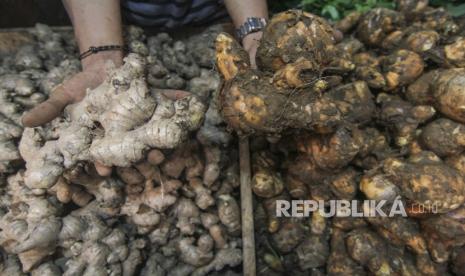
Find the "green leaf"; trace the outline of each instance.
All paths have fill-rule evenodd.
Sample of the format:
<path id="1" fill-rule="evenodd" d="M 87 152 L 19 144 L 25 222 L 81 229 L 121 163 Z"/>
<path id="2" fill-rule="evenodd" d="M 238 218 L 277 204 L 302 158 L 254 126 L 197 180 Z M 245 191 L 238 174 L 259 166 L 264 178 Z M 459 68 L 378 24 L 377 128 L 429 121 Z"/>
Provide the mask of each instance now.
<path id="1" fill-rule="evenodd" d="M 315 2 L 317 1 L 315 0 L 302 0 L 302 4 L 305 5 L 310 5 L 314 3 Z"/>
<path id="2" fill-rule="evenodd" d="M 451 4 L 447 5 L 447 9 L 450 14 L 454 17 L 458 17 L 460 16 L 465 15 L 465 3 L 463 4 L 457 5 L 453 5 Z"/>
<path id="3" fill-rule="evenodd" d="M 330 18 L 334 20 L 339 19 L 344 16 L 355 10 L 362 12 L 365 12 L 373 8 L 377 7 L 394 8 L 396 0 L 279 0 L 268 0 L 268 4 L 273 12 L 278 12 L 286 10 L 290 8 L 298 8 Z M 455 7 L 464 2 L 461 0 L 430 0 L 430 3 L 436 3 L 441 6 L 446 7 L 452 3 L 456 3 Z M 453 12 L 453 14 L 458 14 L 459 10 Z"/>
<path id="4" fill-rule="evenodd" d="M 356 4 L 355 6 L 357 11 L 361 12 L 365 12 L 369 10 L 370 10 L 370 6 L 360 4 Z"/>
<path id="5" fill-rule="evenodd" d="M 338 20 L 340 17 L 338 10 L 332 5 L 325 5 L 322 10 L 322 14 L 325 15 L 330 15 L 331 19 L 336 20 Z"/>
<path id="6" fill-rule="evenodd" d="M 350 5 L 352 1 L 350 0 L 334 0 L 333 2 L 335 6 L 339 6 L 341 5 L 345 6 Z"/>
<path id="7" fill-rule="evenodd" d="M 395 7 L 395 3 L 393 2 L 386 1 L 382 1 L 380 2 L 375 6 L 380 7 L 394 9 Z"/>

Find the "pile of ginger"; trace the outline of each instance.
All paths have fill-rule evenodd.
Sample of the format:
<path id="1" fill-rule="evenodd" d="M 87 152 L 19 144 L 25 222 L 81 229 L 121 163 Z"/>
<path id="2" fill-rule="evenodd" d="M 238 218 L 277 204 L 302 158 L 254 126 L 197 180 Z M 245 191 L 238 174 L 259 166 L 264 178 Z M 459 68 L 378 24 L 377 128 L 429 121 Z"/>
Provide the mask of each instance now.
<path id="1" fill-rule="evenodd" d="M 83 100 L 66 108 L 62 116 L 43 126 L 23 129 L 20 123 L 22 113 L 45 99 L 54 87 L 80 70 L 71 31 L 57 32 L 44 25 L 38 25 L 30 31 L 24 46 L 4 59 L 0 73 L 6 103 L 0 111 L 2 121 L 1 146 L 12 150 L 0 152 L 0 246 L 4 254 L 0 261 L 0 275 L 205 275 L 220 271 L 235 274 L 242 261 L 240 230 L 241 226 L 238 193 L 239 175 L 236 150 L 231 147 L 233 136 L 226 129 L 215 102 L 211 100 L 219 84 L 219 77 L 204 59 L 214 60 L 214 40 L 206 44 L 204 37 L 214 37 L 219 28 L 214 27 L 199 35 L 202 39 L 194 37 L 184 41 L 174 40 L 166 33 L 148 37 L 141 28 L 128 26 L 125 33 L 131 51 L 121 68 L 108 67 L 108 77 L 98 88 L 88 90 Z M 188 89 L 193 93 L 185 97 L 169 98 L 159 88 Z M 94 166 L 96 162 L 114 167 L 109 177 L 99 176 Z M 48 54 L 55 46 L 62 61 L 51 60 Z M 161 50 L 171 53 L 169 58 L 160 55 Z M 192 49 L 198 49 L 200 56 L 191 55 Z M 27 102 L 26 97 L 38 100 Z"/>

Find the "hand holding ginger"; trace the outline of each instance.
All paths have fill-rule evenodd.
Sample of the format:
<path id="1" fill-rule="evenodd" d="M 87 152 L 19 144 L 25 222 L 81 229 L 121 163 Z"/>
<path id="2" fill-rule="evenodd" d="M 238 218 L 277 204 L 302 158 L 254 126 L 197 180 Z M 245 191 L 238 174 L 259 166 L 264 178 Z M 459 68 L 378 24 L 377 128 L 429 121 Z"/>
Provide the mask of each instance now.
<path id="1" fill-rule="evenodd" d="M 67 105 L 81 101 L 85 97 L 87 89 L 93 89 L 103 82 L 106 76 L 106 61 L 110 61 L 119 66 L 122 64 L 122 58 L 121 53 L 104 53 L 104 56 L 99 55 L 89 56 L 83 65 L 84 69 L 83 71 L 76 74 L 72 77 L 56 87 L 51 94 L 48 100 L 40 104 L 23 116 L 22 121 L 23 125 L 27 127 L 34 127 L 42 125 L 58 117 Z"/>

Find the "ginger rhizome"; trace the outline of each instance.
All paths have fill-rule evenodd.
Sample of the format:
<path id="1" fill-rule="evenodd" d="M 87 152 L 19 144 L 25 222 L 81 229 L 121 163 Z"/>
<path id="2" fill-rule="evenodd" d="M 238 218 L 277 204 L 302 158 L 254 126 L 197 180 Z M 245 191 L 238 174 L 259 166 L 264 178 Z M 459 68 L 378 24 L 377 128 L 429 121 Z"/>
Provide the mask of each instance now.
<path id="1" fill-rule="evenodd" d="M 204 34 L 181 41 L 172 39 L 167 33 L 149 37 L 138 27 L 128 27 L 126 33 L 127 45 L 140 56 L 130 55 L 121 69 L 109 69 L 107 80 L 95 91 L 89 90 L 84 100 L 67 108 L 63 116 L 41 127 L 26 129 L 24 133 L 20 123 L 22 112 L 43 101 L 56 85 L 80 70 L 72 32 L 67 30 L 56 32 L 44 25 L 38 25 L 32 32 L 30 44 L 14 53 L 1 57 L 0 75 L 2 96 L 0 145 L 0 245 L 6 257 L 0 259 L 0 275 L 162 275 L 206 275 L 211 273 L 237 270 L 242 261 L 241 240 L 236 234 L 241 225 L 236 191 L 238 184 L 237 154 L 230 146 L 233 136 L 227 131 L 216 104 L 210 98 L 219 85 L 219 75 L 212 69 L 214 58 L 214 40 L 204 37 L 215 37 L 221 28 L 209 28 Z M 156 88 L 185 88 L 194 94 L 185 98 L 168 98 Z M 110 178 L 98 176 L 93 165 L 95 158 L 101 158 L 103 164 L 116 165 Z M 231 204 L 221 203 L 221 221 L 219 212 L 220 196 L 231 199 Z M 27 170 L 16 172 L 26 164 Z"/>
<path id="2" fill-rule="evenodd" d="M 97 162 L 109 166 L 127 166 L 142 159 L 149 149 L 154 148 L 166 149 L 178 146 L 187 139 L 189 132 L 198 128 L 202 123 L 205 107 L 194 95 L 172 101 L 162 94 L 149 90 L 144 79 L 144 68 L 145 64 L 142 58 L 136 55 L 130 55 L 125 59 L 125 63 L 120 69 L 112 69 L 107 80 L 95 89 L 87 91 L 85 98 L 81 102 L 67 107 L 66 111 L 69 115 L 69 119 L 59 131 L 59 139 L 51 141 L 43 141 L 36 129 L 26 129 L 21 142 L 20 148 L 22 155 L 26 162 L 26 184 L 30 187 L 36 189 L 46 189 L 52 186 L 65 169 L 71 168 L 81 161 Z"/>

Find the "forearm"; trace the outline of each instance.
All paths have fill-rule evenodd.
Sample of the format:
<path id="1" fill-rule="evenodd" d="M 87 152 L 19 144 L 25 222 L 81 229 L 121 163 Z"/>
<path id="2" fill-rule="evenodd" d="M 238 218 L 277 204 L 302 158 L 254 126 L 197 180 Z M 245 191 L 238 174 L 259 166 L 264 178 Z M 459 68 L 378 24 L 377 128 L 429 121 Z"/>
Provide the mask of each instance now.
<path id="1" fill-rule="evenodd" d="M 225 4 L 228 11 L 231 17 L 236 28 L 237 28 L 245 22 L 248 17 L 257 17 L 264 18 L 268 19 L 268 13 L 267 4 L 266 0 L 225 0 Z"/>
<path id="2" fill-rule="evenodd" d="M 76 38 L 80 52 L 84 52 L 92 46 L 115 45 L 123 45 L 122 28 L 120 5 L 119 0 L 62 0 L 73 24 Z M 118 66 L 122 64 L 123 52 L 117 51 L 100 52 L 86 58 L 81 62 L 84 70 L 88 67 L 92 66 L 96 63 L 102 63 L 107 60 L 111 60 Z"/>
<path id="3" fill-rule="evenodd" d="M 238 28 L 245 22 L 247 18 L 252 17 L 256 17 L 268 19 L 268 11 L 267 4 L 266 0 L 225 0 L 225 4 L 228 11 L 231 17 L 236 28 Z M 247 35 L 243 38 L 241 42 L 243 47 L 249 53 L 252 67 L 256 67 L 255 61 L 255 57 L 256 53 L 260 40 L 262 36 L 262 32 L 256 32 Z"/>

